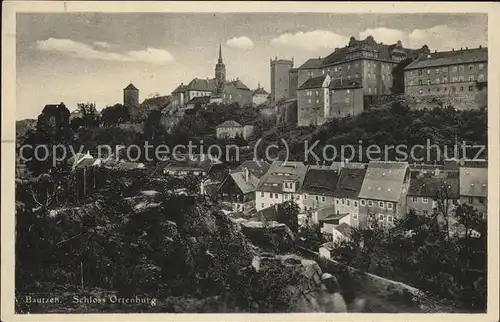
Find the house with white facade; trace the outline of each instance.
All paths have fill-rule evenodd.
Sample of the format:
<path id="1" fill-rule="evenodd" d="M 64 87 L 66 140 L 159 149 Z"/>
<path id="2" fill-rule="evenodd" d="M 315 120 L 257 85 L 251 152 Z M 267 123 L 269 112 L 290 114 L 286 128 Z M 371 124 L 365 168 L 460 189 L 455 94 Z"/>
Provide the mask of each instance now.
<path id="1" fill-rule="evenodd" d="M 305 178 L 308 167 L 301 162 L 283 161 L 274 161 L 265 175 L 261 179 L 256 190 L 255 201 L 257 211 L 288 201 L 293 201 L 299 204 L 300 202 L 301 189 Z"/>
<path id="2" fill-rule="evenodd" d="M 244 126 L 233 120 L 229 120 L 222 123 L 216 127 L 216 136 L 218 139 L 229 138 L 235 138 L 238 136 L 243 137 L 241 138 L 246 139 L 253 134 L 254 127 L 251 125 L 246 125 Z"/>
<path id="3" fill-rule="evenodd" d="M 360 227 L 371 227 L 372 222 L 376 220 L 379 223 L 383 225 L 392 225 L 395 218 L 400 218 L 406 214 L 406 197 L 410 182 L 410 169 L 407 162 L 384 161 L 371 161 L 367 168 L 359 195 L 359 223 Z"/>

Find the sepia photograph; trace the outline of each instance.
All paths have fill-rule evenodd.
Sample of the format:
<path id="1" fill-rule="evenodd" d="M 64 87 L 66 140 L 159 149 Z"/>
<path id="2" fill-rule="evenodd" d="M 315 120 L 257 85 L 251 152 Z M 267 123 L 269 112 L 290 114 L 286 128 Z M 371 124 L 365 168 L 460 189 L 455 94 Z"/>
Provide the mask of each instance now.
<path id="1" fill-rule="evenodd" d="M 498 239 L 498 190 L 492 207 L 491 185 L 497 190 L 498 158 L 498 120 L 491 121 L 491 112 L 498 118 L 498 88 L 494 91 L 496 105 L 488 107 L 489 80 L 499 75 L 487 62 L 493 56 L 487 12 L 348 12 L 340 11 L 308 12 L 306 2 L 298 12 L 266 12 L 267 3 L 260 2 L 260 12 L 237 11 L 237 2 L 227 2 L 235 11 L 218 11 L 215 5 L 208 12 L 71 10 L 71 0 L 61 10 L 15 12 L 15 29 L 8 35 L 16 45 L 11 62 L 13 71 L 12 138 L 2 133 L 2 153 L 8 144 L 15 184 L 3 177 L 1 191 L 10 190 L 13 213 L 1 213 L 12 220 L 13 240 L 8 241 L 2 228 L 2 267 L 5 247 L 11 246 L 13 302 L 15 318 L 34 315 L 129 313 L 167 313 L 216 314 L 285 313 L 440 313 L 485 314 L 492 309 L 489 298 L 498 294 L 498 259 L 492 280 L 488 278 L 490 256 L 498 257 L 498 250 L 487 247 L 490 237 Z"/>

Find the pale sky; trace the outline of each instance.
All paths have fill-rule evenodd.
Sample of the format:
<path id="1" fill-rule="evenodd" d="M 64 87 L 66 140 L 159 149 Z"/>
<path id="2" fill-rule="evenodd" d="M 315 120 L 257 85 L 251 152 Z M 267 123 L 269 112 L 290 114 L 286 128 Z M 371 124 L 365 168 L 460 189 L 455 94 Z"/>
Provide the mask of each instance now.
<path id="1" fill-rule="evenodd" d="M 98 109 L 122 102 L 122 90 L 131 81 L 140 91 L 140 101 L 157 92 L 161 95 L 169 95 L 180 82 L 188 83 L 193 77 L 204 78 L 213 77 L 218 54 L 218 46 L 221 41 L 227 78 L 239 78 L 253 90 L 259 82 L 269 91 L 270 76 L 269 59 L 276 56 L 289 59 L 294 57 L 296 68 L 309 58 L 326 56 L 336 48 L 345 46 L 350 36 L 363 39 L 372 34 L 377 42 L 391 44 L 400 39 L 405 47 L 419 48 L 426 43 L 432 51 L 449 50 L 453 48 L 487 46 L 487 14 L 343 14 L 293 13 L 192 13 L 75 13 L 33 14 L 17 14 L 17 63 L 17 119 L 36 118 L 45 104 L 64 102 L 72 112 L 80 102 L 96 102 Z"/>

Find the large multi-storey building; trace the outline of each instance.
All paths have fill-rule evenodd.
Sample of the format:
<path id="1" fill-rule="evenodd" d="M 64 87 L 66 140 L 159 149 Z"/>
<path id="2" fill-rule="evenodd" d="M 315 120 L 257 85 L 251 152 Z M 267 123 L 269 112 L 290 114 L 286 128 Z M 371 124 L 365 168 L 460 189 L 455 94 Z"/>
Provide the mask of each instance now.
<path id="1" fill-rule="evenodd" d="M 290 97 L 290 71 L 293 67 L 293 60 L 279 59 L 276 57 L 274 60 L 270 58 L 270 66 L 271 88 L 271 106 L 273 106 L 279 101 Z"/>
<path id="2" fill-rule="evenodd" d="M 363 111 L 364 101 L 364 97 L 362 85 L 360 79 L 342 80 L 332 80 L 329 74 L 328 75 L 310 78 L 297 89 L 297 102 L 298 100 L 297 114 L 298 126 L 320 125 L 333 118 L 340 118 L 359 114 Z"/>
<path id="3" fill-rule="evenodd" d="M 329 118 L 360 114 L 364 108 L 364 96 L 369 95 L 391 94 L 394 82 L 393 70 L 401 62 L 409 58 L 415 59 L 420 55 L 429 53 L 426 45 L 419 49 L 409 49 L 403 47 L 401 41 L 391 45 L 377 43 L 371 35 L 362 41 L 351 37 L 348 45 L 342 48 L 336 48 L 333 53 L 325 57 L 311 58 L 297 69 L 298 125 L 320 125 Z M 322 105 L 321 99 L 326 97 L 324 93 L 320 93 L 320 97 L 316 98 L 312 93 L 306 92 L 309 96 L 302 99 L 300 97 L 302 91 L 311 85 L 312 79 L 321 79 L 330 76 L 332 86 L 328 85 L 330 110 L 328 113 L 320 112 L 323 116 L 310 115 L 312 110 L 321 111 Z"/>
<path id="4" fill-rule="evenodd" d="M 454 50 L 445 52 L 437 52 L 424 55 L 414 61 L 405 68 L 405 93 L 417 96 L 453 96 L 457 97 L 464 96 L 469 96 L 473 97 L 484 88 L 487 83 L 487 73 L 488 53 L 487 48 L 480 46 L 479 48 Z"/>

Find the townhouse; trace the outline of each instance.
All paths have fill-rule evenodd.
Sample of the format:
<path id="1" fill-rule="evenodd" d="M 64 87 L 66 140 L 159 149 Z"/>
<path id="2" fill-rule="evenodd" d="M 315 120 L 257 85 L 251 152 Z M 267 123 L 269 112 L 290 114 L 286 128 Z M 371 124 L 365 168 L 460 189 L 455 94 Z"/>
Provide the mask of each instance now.
<path id="1" fill-rule="evenodd" d="M 339 178 L 339 170 L 311 166 L 307 170 L 301 192 L 301 197 L 299 201 L 299 206 L 303 211 L 319 209 L 328 205 L 333 205 L 334 201 L 333 195 Z"/>
<path id="2" fill-rule="evenodd" d="M 460 189 L 460 203 L 465 203 L 470 205 L 475 209 L 485 218 L 487 214 L 487 206 L 488 190 L 487 186 L 488 180 L 488 175 L 487 160 L 478 160 L 476 161 L 466 161 L 459 167 Z"/>
<path id="3" fill-rule="evenodd" d="M 350 226 L 359 227 L 359 196 L 366 172 L 366 168 L 356 168 L 344 167 L 341 172 L 336 188 L 333 194 L 334 198 L 334 210 L 337 215 L 346 215 L 345 220 Z"/>
<path id="4" fill-rule="evenodd" d="M 242 212 L 249 211 L 255 208 L 255 194 L 259 181 L 264 174 L 269 170 L 270 164 L 264 161 L 260 162 L 254 161 L 245 161 L 239 166 L 228 174 L 219 186 L 217 190 L 217 199 L 220 199 L 225 206 L 235 212 Z"/>
<path id="5" fill-rule="evenodd" d="M 436 167 L 433 171 L 415 171 L 411 173 L 410 185 L 407 196 L 407 214 L 411 209 L 417 214 L 427 215 L 435 213 L 442 213 L 447 212 L 446 215 L 451 215 L 454 208 L 458 202 L 460 197 L 459 190 L 459 180 L 458 171 L 445 171 L 440 169 L 440 167 Z"/>
<path id="6" fill-rule="evenodd" d="M 392 225 L 395 218 L 399 218 L 405 215 L 406 209 L 406 196 L 410 182 L 410 170 L 407 162 L 377 161 L 371 161 L 368 165 L 361 189 L 359 195 L 359 227 L 371 227 L 374 220 L 383 225 Z"/>
<path id="7" fill-rule="evenodd" d="M 265 175 L 260 180 L 255 193 L 256 210 L 258 211 L 287 201 L 293 201 L 299 204 L 300 202 L 300 193 L 306 174 L 308 167 L 301 162 L 283 161 L 274 161 Z"/>

